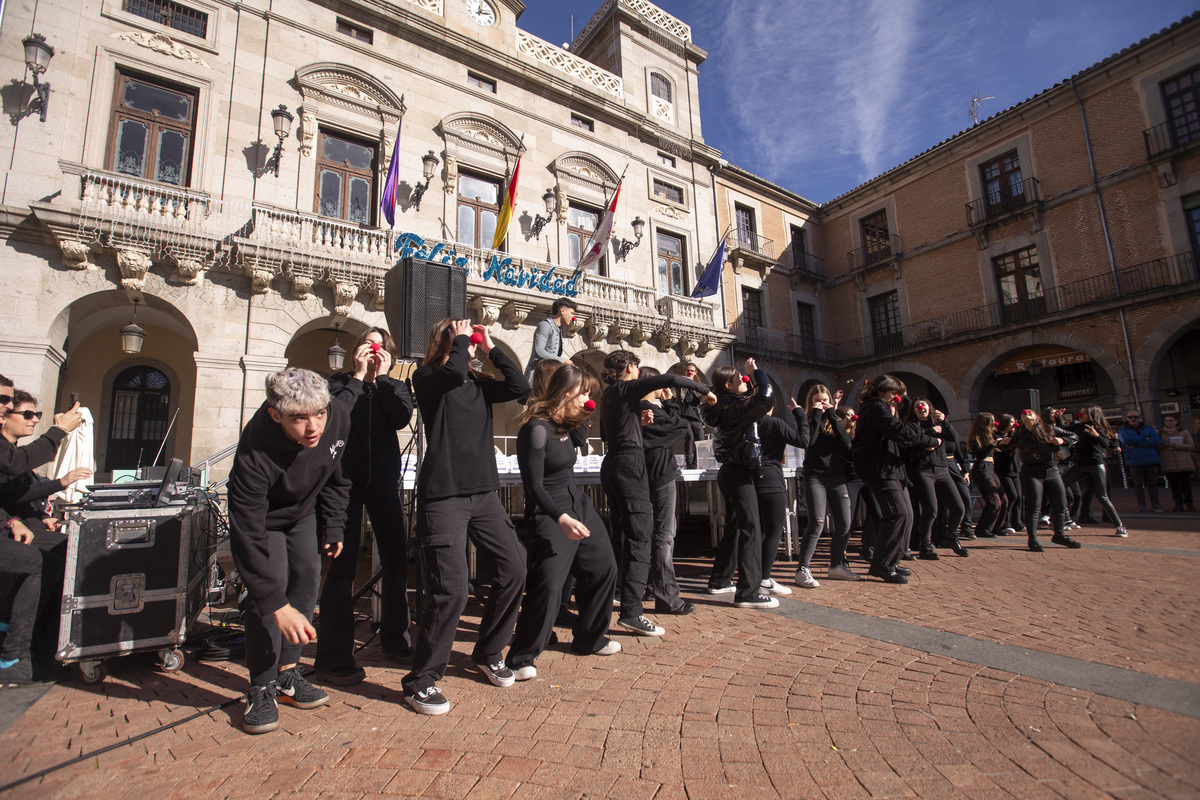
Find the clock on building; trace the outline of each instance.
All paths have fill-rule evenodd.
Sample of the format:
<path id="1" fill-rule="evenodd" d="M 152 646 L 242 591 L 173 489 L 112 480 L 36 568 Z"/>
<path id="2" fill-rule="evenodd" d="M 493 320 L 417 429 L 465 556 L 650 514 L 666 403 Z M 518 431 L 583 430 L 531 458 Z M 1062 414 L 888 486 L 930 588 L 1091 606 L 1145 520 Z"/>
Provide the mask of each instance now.
<path id="1" fill-rule="evenodd" d="M 466 0 L 466 10 L 471 19 L 478 24 L 485 27 L 492 26 L 497 21 L 497 15 L 493 7 L 487 0 Z"/>

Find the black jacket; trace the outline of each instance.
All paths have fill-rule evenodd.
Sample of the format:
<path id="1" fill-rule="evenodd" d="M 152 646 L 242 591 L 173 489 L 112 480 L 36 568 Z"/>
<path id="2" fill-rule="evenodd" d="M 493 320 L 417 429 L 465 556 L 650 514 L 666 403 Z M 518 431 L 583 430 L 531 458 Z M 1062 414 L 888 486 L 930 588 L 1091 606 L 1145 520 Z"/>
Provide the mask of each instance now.
<path id="1" fill-rule="evenodd" d="M 61 480 L 42 477 L 31 471 L 19 475 L 0 477 L 0 504 L 12 517 L 41 519 L 46 516 L 46 498 L 65 489 Z"/>
<path id="2" fill-rule="evenodd" d="M 762 447 L 762 476 L 756 483 L 756 490 L 761 494 L 786 492 L 786 485 L 783 473 L 783 466 L 787 445 L 805 449 L 808 445 L 808 433 L 803 421 L 803 410 L 798 408 L 792 411 L 796 425 L 791 424 L 784 419 L 766 415 L 757 424 Z"/>
<path id="3" fill-rule="evenodd" d="M 1098 436 L 1093 437 L 1086 430 L 1087 425 L 1081 422 L 1075 422 L 1069 430 L 1078 438 L 1073 450 L 1075 463 L 1082 466 L 1101 465 L 1105 464 L 1108 451 L 1112 444 L 1111 440 L 1096 428 Z"/>
<path id="4" fill-rule="evenodd" d="M 801 415 L 809 443 L 805 452 L 803 467 L 804 476 L 835 478 L 847 476 L 847 469 L 851 467 L 852 453 L 852 442 L 842 423 L 833 409 L 820 410 L 814 408 L 811 416 Z M 825 433 L 823 429 L 826 421 L 830 423 L 833 431 L 832 435 Z"/>
<path id="5" fill-rule="evenodd" d="M 414 403 L 404 383 L 387 376 L 377 376 L 374 382 L 365 384 L 349 372 L 335 374 L 330 379 L 330 392 L 335 399 L 347 406 L 350 411 L 351 426 L 343 464 L 343 473 L 356 487 L 363 488 L 395 486 L 401 478 L 400 450 L 399 441 L 395 433 L 409 425 Z"/>
<path id="6" fill-rule="evenodd" d="M 18 475 L 47 463 L 54 458 L 58 447 L 68 433 L 63 429 L 54 425 L 40 437 L 26 445 L 18 447 L 0 435 L 0 475 Z"/>
<path id="7" fill-rule="evenodd" d="M 316 511 L 327 543 L 343 541 L 350 484 L 339 469 L 350 427 L 350 414 L 341 403 L 332 402 L 324 432 L 317 447 L 306 448 L 286 437 L 281 426 L 270 418 L 266 402 L 260 407 L 242 433 L 229 477 L 228 504 L 232 551 L 248 590 L 264 617 L 287 605 L 286 588 L 287 570 L 272 569 L 271 561 L 285 554 L 269 552 L 267 531 L 287 530 Z"/>
<path id="8" fill-rule="evenodd" d="M 716 429 L 713 448 L 716 460 L 723 464 L 737 464 L 761 472 L 762 450 L 757 424 L 774 405 L 773 387 L 763 370 L 757 368 L 751 377 L 754 389 L 744 394 L 722 394 L 715 405 L 701 407 L 701 414 L 706 424 Z"/>
<path id="9" fill-rule="evenodd" d="M 943 440 L 943 446 L 930 451 L 924 447 L 909 447 L 904 450 L 904 455 L 910 468 L 924 472 L 930 472 L 948 470 L 948 462 L 946 450 L 946 445 L 957 446 L 958 434 L 947 419 L 937 424 L 932 418 L 922 421 L 914 422 L 927 436 Z M 940 434 L 932 429 L 940 424 L 941 428 Z"/>
<path id="10" fill-rule="evenodd" d="M 866 482 L 877 481 L 902 481 L 906 479 L 904 462 L 901 456 L 901 449 L 911 447 L 932 447 L 937 442 L 915 425 L 902 421 L 913 402 L 905 396 L 895 416 L 885 403 L 877 397 L 870 397 L 861 405 L 852 447 L 854 468 L 859 477 Z"/>
<path id="11" fill-rule="evenodd" d="M 1055 466 L 1062 457 L 1062 448 L 1071 446 L 1076 440 L 1075 434 L 1055 426 L 1052 427 L 1053 436 L 1062 438 L 1066 444 L 1061 446 L 1053 443 L 1042 441 L 1038 436 L 1021 425 L 1014 432 L 1012 436 L 1012 445 L 1018 454 L 1023 469 L 1030 466 Z"/>
<path id="12" fill-rule="evenodd" d="M 685 439 L 690 425 L 680 417 L 678 406 L 666 403 L 659 405 L 643 399 L 641 406 L 643 410 L 650 409 L 654 415 L 653 423 L 642 427 L 648 484 L 653 489 L 675 480 L 680 474 L 672 448 Z"/>

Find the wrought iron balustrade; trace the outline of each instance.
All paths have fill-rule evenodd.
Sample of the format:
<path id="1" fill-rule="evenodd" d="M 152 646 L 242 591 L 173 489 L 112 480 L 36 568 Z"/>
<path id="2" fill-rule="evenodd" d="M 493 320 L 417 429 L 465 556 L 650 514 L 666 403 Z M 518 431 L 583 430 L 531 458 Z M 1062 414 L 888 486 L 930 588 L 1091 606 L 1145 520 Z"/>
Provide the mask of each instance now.
<path id="1" fill-rule="evenodd" d="M 884 238 L 876 239 L 857 249 L 850 251 L 847 255 L 850 270 L 859 270 L 875 264 L 885 262 L 901 254 L 900 236 L 891 234 Z"/>
<path id="2" fill-rule="evenodd" d="M 774 241 L 750 230 L 736 228 L 730 232 L 728 246 L 730 250 L 745 250 L 770 259 L 774 259 Z"/>
<path id="3" fill-rule="evenodd" d="M 814 254 L 789 248 L 784 254 L 783 265 L 795 273 L 799 273 L 825 280 L 827 276 L 825 261 Z"/>
<path id="4" fill-rule="evenodd" d="M 1148 160 L 1153 160 L 1167 155 L 1178 149 L 1200 142 L 1200 125 L 1194 124 L 1179 126 L 1173 120 L 1142 131 Z"/>
<path id="5" fill-rule="evenodd" d="M 1028 178 L 1020 183 L 1019 187 L 1014 191 L 1000 192 L 991 192 L 966 204 L 968 226 L 976 226 L 1022 210 L 1040 202 L 1040 188 L 1036 178 Z"/>

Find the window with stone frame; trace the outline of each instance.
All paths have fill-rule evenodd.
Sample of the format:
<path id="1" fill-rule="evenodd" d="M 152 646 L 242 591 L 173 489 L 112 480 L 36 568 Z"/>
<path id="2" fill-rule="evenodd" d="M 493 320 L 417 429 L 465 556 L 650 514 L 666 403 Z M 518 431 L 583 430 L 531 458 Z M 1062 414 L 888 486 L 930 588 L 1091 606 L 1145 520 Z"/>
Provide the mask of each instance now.
<path id="1" fill-rule="evenodd" d="M 500 206 L 500 181 L 465 172 L 460 172 L 457 184 L 457 242 L 468 247 L 479 248 L 492 248 Z"/>
<path id="2" fill-rule="evenodd" d="M 195 91 L 130 74 L 118 73 L 113 99 L 106 165 L 111 171 L 141 179 L 182 187 L 189 186 L 194 135 L 197 96 Z"/>
<path id="3" fill-rule="evenodd" d="M 761 290 L 742 287 L 743 313 L 743 324 L 749 330 L 761 329 L 764 325 L 763 312 L 763 294 Z"/>
<path id="4" fill-rule="evenodd" d="M 812 304 L 797 300 L 796 307 L 797 333 L 797 352 L 801 355 L 811 357 L 815 356 L 816 346 L 815 321 L 815 308 Z"/>
<path id="5" fill-rule="evenodd" d="M 569 258 L 569 264 L 573 268 L 579 264 L 585 247 L 590 240 L 599 223 L 602 213 L 598 210 L 570 202 L 567 212 L 567 238 Z M 604 253 L 596 263 L 587 268 L 587 272 L 602 276 L 607 275 L 607 253 Z"/>
<path id="6" fill-rule="evenodd" d="M 1036 247 L 1032 246 L 1002 255 L 993 259 L 1001 312 L 1004 323 L 1031 319 L 1046 312 L 1044 289 Z"/>
<path id="7" fill-rule="evenodd" d="M 207 37 L 208 14 L 172 0 L 122 0 L 122 10 L 129 13 L 158 23 L 178 31 L 203 39 Z"/>
<path id="8" fill-rule="evenodd" d="M 872 297 L 868 300 L 874 352 L 879 353 L 897 349 L 903 346 L 903 336 L 897 289 Z"/>
<path id="9" fill-rule="evenodd" d="M 997 215 L 1024 204 L 1025 198 L 1021 169 L 1017 152 L 1015 150 L 980 166 L 980 171 L 988 217 Z"/>
<path id="10" fill-rule="evenodd" d="M 1182 201 L 1192 250 L 1194 263 L 1200 264 L 1200 192 L 1183 197 Z"/>
<path id="11" fill-rule="evenodd" d="M 1161 87 L 1165 109 L 1169 120 L 1172 139 L 1175 146 L 1186 144 L 1200 139 L 1200 66 L 1162 83 Z"/>
<path id="12" fill-rule="evenodd" d="M 672 85 L 670 80 L 664 76 L 656 72 L 652 72 L 650 77 L 651 79 L 651 91 L 653 95 L 667 103 L 672 103 Z"/>
<path id="13" fill-rule="evenodd" d="M 685 263 L 685 244 L 683 238 L 663 231 L 658 231 L 656 237 L 656 280 L 658 290 L 664 294 L 685 295 L 687 291 Z"/>
<path id="14" fill-rule="evenodd" d="M 375 177 L 377 169 L 377 147 L 373 144 L 321 129 L 318 136 L 315 211 L 322 216 L 341 219 L 354 224 L 373 225 Z"/>
<path id="15" fill-rule="evenodd" d="M 877 212 L 863 218 L 859 221 L 863 247 L 863 256 L 862 261 L 864 265 L 887 259 L 893 255 L 886 208 Z"/>
<path id="16" fill-rule="evenodd" d="M 679 205 L 684 204 L 684 194 L 682 188 L 674 185 L 662 180 L 655 178 L 652 184 L 652 193 L 654 197 L 660 198 Z"/>

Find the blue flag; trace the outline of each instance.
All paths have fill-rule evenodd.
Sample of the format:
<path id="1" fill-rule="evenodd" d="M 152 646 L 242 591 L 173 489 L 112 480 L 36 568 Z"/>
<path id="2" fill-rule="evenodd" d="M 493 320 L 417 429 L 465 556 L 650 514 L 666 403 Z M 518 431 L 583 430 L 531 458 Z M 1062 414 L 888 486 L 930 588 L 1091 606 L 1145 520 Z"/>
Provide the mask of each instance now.
<path id="1" fill-rule="evenodd" d="M 390 227 L 394 226 L 395 209 L 398 178 L 398 172 L 400 136 L 403 118 L 398 125 L 396 139 L 381 198 L 381 210 Z"/>
<path id="2" fill-rule="evenodd" d="M 726 240 L 724 236 L 716 252 L 697 283 L 691 295 L 692 299 L 701 299 L 716 294 L 721 284 L 721 276 L 725 252 Z"/>

